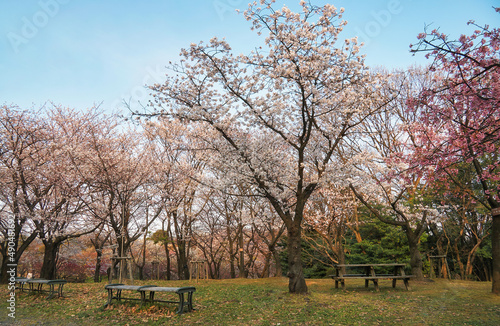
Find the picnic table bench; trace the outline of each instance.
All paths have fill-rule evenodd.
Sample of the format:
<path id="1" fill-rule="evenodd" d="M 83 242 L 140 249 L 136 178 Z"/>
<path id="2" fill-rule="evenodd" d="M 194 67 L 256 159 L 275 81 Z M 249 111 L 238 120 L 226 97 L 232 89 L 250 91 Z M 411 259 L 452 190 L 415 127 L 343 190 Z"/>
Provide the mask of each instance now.
<path id="1" fill-rule="evenodd" d="M 338 283 L 340 282 L 343 290 L 345 290 L 345 279 L 365 279 L 365 287 L 368 287 L 369 281 L 373 282 L 376 290 L 379 291 L 378 282 L 381 279 L 392 279 L 392 288 L 396 287 L 397 280 L 402 280 L 405 286 L 406 290 L 409 290 L 409 279 L 415 277 L 414 275 L 406 275 L 404 271 L 406 264 L 394 263 L 388 264 L 338 264 L 334 266 L 336 270 L 335 275 L 330 275 L 335 281 L 335 288 L 338 288 Z M 355 268 L 362 269 L 363 273 L 353 274 L 345 274 L 341 271 L 348 268 Z M 392 269 L 392 273 L 382 274 L 374 272 L 376 268 Z"/>
<path id="2" fill-rule="evenodd" d="M 132 300 L 140 301 L 141 305 L 148 302 L 152 304 L 156 302 L 170 303 L 174 303 L 178 304 L 177 314 L 182 314 L 186 307 L 189 312 L 193 310 L 193 294 L 197 289 L 194 287 L 161 287 L 154 285 L 137 286 L 121 284 L 109 284 L 104 287 L 108 292 L 108 299 L 105 307 L 111 304 L 114 298 L 118 301 L 125 300 Z M 155 299 L 155 292 L 167 292 L 176 293 L 180 297 L 178 301 L 165 300 Z M 140 293 L 140 298 L 126 298 L 122 296 L 122 290 L 135 291 Z M 145 292 L 150 292 L 148 297 Z M 113 293 L 114 289 L 116 291 L 114 296 Z M 187 299 L 185 296 L 187 293 Z"/>
<path id="3" fill-rule="evenodd" d="M 57 280 L 37 279 L 28 278 L 20 277 L 16 277 L 15 282 L 19 284 L 16 288 L 21 289 L 22 292 L 24 292 L 24 287 L 27 283 L 29 287 L 29 294 L 36 293 L 45 293 L 43 292 L 49 293 L 47 299 L 53 299 L 57 294 L 57 297 L 63 297 L 63 288 L 67 281 L 62 279 Z M 48 285 L 50 289 L 43 289 L 43 285 Z"/>

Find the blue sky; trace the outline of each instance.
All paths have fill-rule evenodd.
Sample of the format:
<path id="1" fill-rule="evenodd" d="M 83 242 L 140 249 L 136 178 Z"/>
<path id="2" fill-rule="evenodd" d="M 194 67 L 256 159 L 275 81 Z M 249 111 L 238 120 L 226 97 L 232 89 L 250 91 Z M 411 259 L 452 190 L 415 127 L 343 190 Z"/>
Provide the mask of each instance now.
<path id="1" fill-rule="evenodd" d="M 226 38 L 236 52 L 247 52 L 260 41 L 242 15 L 236 13 L 236 9 L 245 10 L 249 0 L 151 0 L 147 1 L 117 0 L 0 0 L 0 104 L 15 104 L 24 108 L 39 107 L 49 100 L 64 106 L 82 109 L 98 104 L 108 111 L 124 109 L 123 101 L 129 102 L 132 108 L 138 108 L 139 103 L 146 103 L 148 97 L 144 85 L 162 81 L 168 62 L 178 60 L 180 49 L 201 41 L 207 41 L 214 36 Z M 416 42 L 416 36 L 428 25 L 454 36 L 469 34 L 472 28 L 465 23 L 471 19 L 482 25 L 498 26 L 500 16 L 491 7 L 500 5 L 500 0 L 331 0 L 311 0 L 317 6 L 328 2 L 345 9 L 344 17 L 348 22 L 341 38 L 357 37 L 366 43 L 363 51 L 366 55 L 366 63 L 371 66 L 384 66 L 390 69 L 426 63 L 422 55 L 413 56 L 408 52 L 409 44 Z M 299 0 L 277 0 L 276 5 L 297 8 Z"/>

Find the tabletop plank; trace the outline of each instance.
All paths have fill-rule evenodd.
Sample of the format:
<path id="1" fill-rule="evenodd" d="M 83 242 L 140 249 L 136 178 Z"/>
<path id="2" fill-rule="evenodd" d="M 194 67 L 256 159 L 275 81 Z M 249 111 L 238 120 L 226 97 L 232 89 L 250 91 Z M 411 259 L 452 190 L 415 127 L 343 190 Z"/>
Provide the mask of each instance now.
<path id="1" fill-rule="evenodd" d="M 400 263 L 389 263 L 385 264 L 337 264 L 333 266 L 336 267 L 399 267 L 397 266 L 401 267 L 406 266 L 406 264 Z"/>

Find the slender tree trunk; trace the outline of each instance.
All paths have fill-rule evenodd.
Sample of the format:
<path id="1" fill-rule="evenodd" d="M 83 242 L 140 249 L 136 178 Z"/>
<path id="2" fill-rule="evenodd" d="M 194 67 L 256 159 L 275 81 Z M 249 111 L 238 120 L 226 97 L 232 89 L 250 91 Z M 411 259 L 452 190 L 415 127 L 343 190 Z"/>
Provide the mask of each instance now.
<path id="1" fill-rule="evenodd" d="M 279 254 L 277 250 L 273 249 L 272 253 L 274 262 L 275 262 L 275 275 L 276 277 L 280 277 L 283 275 L 282 270 L 281 262 L 280 259 Z"/>
<path id="2" fill-rule="evenodd" d="M 234 242 L 232 237 L 231 236 L 231 229 L 228 222 L 227 222 L 226 227 L 226 231 L 228 243 L 229 256 L 230 268 L 230 277 L 232 278 L 236 278 L 236 271 L 234 261 L 236 254 L 235 256 L 234 249 Z"/>
<path id="3" fill-rule="evenodd" d="M 171 264 L 170 253 L 168 243 L 172 238 L 171 225 L 171 220 L 172 219 L 168 218 L 167 229 L 166 233 L 168 237 L 166 242 L 165 240 L 164 245 L 164 246 L 166 257 L 166 278 L 167 280 L 171 280 Z M 164 224 L 162 224 L 162 225 L 162 229 L 165 235 Z"/>
<path id="4" fill-rule="evenodd" d="M 493 216 L 493 220 L 491 233 L 492 253 L 492 292 L 500 296 L 500 211 L 499 214 Z"/>
<path id="5" fill-rule="evenodd" d="M 147 242 L 148 226 L 144 231 L 143 242 L 141 250 L 142 251 L 142 255 L 140 264 L 136 264 L 139 270 L 139 280 L 143 280 L 145 279 L 144 270 L 146 263 L 146 246 Z M 146 225 L 149 225 L 148 222 L 149 215 L 147 213 L 146 215 Z"/>
<path id="6" fill-rule="evenodd" d="M 165 241 L 164 246 L 166 257 L 166 279 L 169 280 L 171 279 L 171 263 L 169 250 L 168 246 L 168 242 L 166 242 Z"/>
<path id="7" fill-rule="evenodd" d="M 100 273 L 102 256 L 102 252 L 101 250 L 97 250 L 96 253 L 97 253 L 95 269 L 94 276 L 94 282 L 97 283 L 101 281 L 100 278 Z"/>
<path id="8" fill-rule="evenodd" d="M 238 277 L 241 278 L 246 278 L 245 271 L 244 249 L 243 246 L 244 246 L 243 239 L 243 226 L 240 222 L 239 229 L 239 264 L 238 262 L 239 273 Z"/>
<path id="9" fill-rule="evenodd" d="M 460 273 L 460 277 L 462 280 L 465 279 L 465 268 L 463 263 L 461 260 L 460 252 L 458 246 L 458 241 L 455 241 L 453 247 L 455 254 L 456 258 L 454 259 L 456 260 L 459 267 Z"/>
<path id="10" fill-rule="evenodd" d="M 303 270 L 301 258 L 301 228 L 300 224 L 296 223 L 292 223 L 291 227 L 287 227 L 288 235 L 288 262 L 289 268 L 288 272 L 289 284 L 289 293 L 307 293 L 308 289 L 306 284 L 304 275 Z"/>
<path id="11" fill-rule="evenodd" d="M 470 251 L 467 258 L 466 270 L 466 274 L 468 277 L 473 275 L 473 264 L 476 257 L 477 249 L 478 251 L 480 244 L 481 246 L 482 239 L 478 239 L 478 241 Z"/>

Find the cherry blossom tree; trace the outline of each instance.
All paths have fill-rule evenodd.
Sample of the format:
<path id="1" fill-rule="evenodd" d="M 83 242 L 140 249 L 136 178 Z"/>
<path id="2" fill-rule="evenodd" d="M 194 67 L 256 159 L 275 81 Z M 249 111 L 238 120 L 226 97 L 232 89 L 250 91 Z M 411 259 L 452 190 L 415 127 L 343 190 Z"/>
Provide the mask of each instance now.
<path id="1" fill-rule="evenodd" d="M 223 191 L 212 191 L 209 199 L 210 209 L 214 210 L 220 218 L 220 225 L 224 232 L 224 248 L 227 254 L 230 267 L 230 278 L 236 278 L 236 268 L 235 261 L 237 264 L 240 278 L 245 278 L 243 247 L 243 216 L 245 211 L 243 207 L 245 198 L 242 196 L 232 196 L 222 192 Z"/>
<path id="2" fill-rule="evenodd" d="M 205 142 L 206 152 L 213 164 L 223 165 L 227 168 L 226 183 L 248 184 L 255 193 L 267 199 L 285 224 L 288 235 L 289 289 L 291 293 L 307 293 L 301 259 L 301 239 L 304 208 L 312 193 L 320 186 L 325 176 L 335 174 L 334 154 L 343 144 L 343 139 L 353 134 L 365 118 L 383 106 L 382 99 L 374 95 L 378 89 L 377 80 L 367 73 L 356 39 L 337 41 L 345 23 L 342 19 L 343 10 L 328 4 L 320 7 L 301 1 L 302 12 L 296 14 L 286 7 L 273 9 L 274 0 L 251 4 L 244 15 L 258 35 L 267 34 L 263 45 L 247 55 L 234 55 L 228 42 L 214 38 L 208 43 L 193 44 L 187 49 L 182 50 L 182 61 L 171 65 L 172 72 L 164 83 L 151 86 L 155 96 L 153 106 L 156 110 L 146 115 L 170 115 L 183 121 L 203 125 L 206 133 L 199 138 Z"/>
<path id="3" fill-rule="evenodd" d="M 2 178 L 3 201 L 8 204 L 10 214 L 15 220 L 13 243 L 17 243 L 21 237 L 26 237 L 16 252 L 17 260 L 25 247 L 38 235 L 44 245 L 44 254 L 43 263 L 40 273 L 43 278 L 55 278 L 58 253 L 63 242 L 93 231 L 98 225 L 87 213 L 81 199 L 87 188 L 76 172 L 69 153 L 79 152 L 86 134 L 82 132 L 83 126 L 95 122 L 96 112 L 92 110 L 82 113 L 48 103 L 37 112 L 10 110 L 4 107 L 2 111 L 4 115 L 2 133 L 3 137 L 2 170 L 5 173 Z"/>
<path id="4" fill-rule="evenodd" d="M 199 158 L 197 152 L 190 149 L 197 146 L 193 143 L 195 139 L 189 136 L 191 132 L 187 126 L 175 120 L 161 119 L 157 121 L 144 124 L 145 131 L 150 143 L 151 156 L 157 167 L 154 172 L 156 181 L 155 192 L 163 202 L 164 212 L 160 218 L 162 222 L 163 244 L 174 251 L 177 260 L 179 279 L 189 279 L 190 275 L 189 267 L 190 251 L 193 241 L 192 237 L 193 227 L 201 210 L 208 199 L 206 195 L 200 192 L 201 184 L 196 181 L 203 172 L 205 163 Z M 165 231 L 165 224 L 168 226 Z"/>
<path id="5" fill-rule="evenodd" d="M 360 235 L 357 231 L 357 208 L 358 204 L 351 190 L 347 187 L 343 188 L 330 185 L 322 188 L 313 196 L 306 210 L 305 219 L 306 226 L 311 230 L 311 236 L 304 237 L 315 253 L 321 253 L 322 259 L 320 261 L 323 265 L 345 264 L 344 236 L 348 228 L 356 234 L 359 240 Z M 318 256 L 311 256 L 311 259 L 316 260 Z"/>
<path id="6" fill-rule="evenodd" d="M 41 183 L 35 186 L 35 194 L 43 194 L 35 208 L 36 214 L 32 220 L 44 245 L 44 254 L 43 263 L 40 273 L 40 277 L 50 279 L 56 277 L 57 260 L 60 247 L 67 240 L 91 233 L 103 222 L 96 220 L 88 210 L 84 200 L 89 189 L 78 172 L 78 167 L 73 164 L 71 153 L 83 151 L 82 147 L 88 134 L 84 132 L 86 126 L 97 122 L 99 118 L 99 113 L 95 108 L 82 112 L 58 106 L 46 109 L 46 113 L 38 117 L 44 120 L 44 131 L 47 135 L 48 140 L 45 144 L 44 162 L 43 169 L 39 170 L 38 179 Z M 44 194 L 40 189 L 47 189 Z"/>
<path id="7" fill-rule="evenodd" d="M 204 210 L 201 211 L 197 223 L 198 229 L 193 232 L 195 246 L 200 249 L 203 258 L 208 264 L 210 278 L 214 279 L 221 278 L 222 263 L 228 258 L 227 255 L 228 252 L 227 247 L 228 243 L 227 234 L 224 224 L 216 208 L 212 207 L 213 203 L 209 201 Z"/>
<path id="8" fill-rule="evenodd" d="M 253 229 L 257 236 L 256 242 L 262 243 L 258 247 L 260 252 L 264 257 L 264 265 L 260 277 L 269 277 L 271 274 L 272 268 L 271 259 L 274 263 L 274 276 L 282 276 L 281 262 L 280 261 L 278 248 L 278 243 L 285 230 L 285 225 L 273 209 L 269 202 L 260 197 L 251 197 L 251 201 L 247 202 Z"/>
<path id="9" fill-rule="evenodd" d="M 500 28 L 481 27 L 472 21 L 468 23 L 478 28 L 469 36 L 461 35 L 458 40 L 450 40 L 448 36 L 436 30 L 419 34 L 417 44 L 411 47 L 414 52 L 426 52 L 426 56 L 433 59 L 430 69 L 439 72 L 435 87 L 423 89 L 420 96 L 409 102 L 410 109 L 419 115 L 421 123 L 415 123 L 413 127 L 418 136 L 418 145 L 408 159 L 413 167 L 426 167 L 425 177 L 431 180 L 448 180 L 461 187 L 472 197 L 492 213 L 493 220 L 491 232 L 493 266 L 492 291 L 500 295 L 500 161 L 499 157 L 500 147 L 500 59 L 498 55 L 500 48 Z M 465 164 L 471 166 L 476 176 L 474 181 L 479 187 L 480 191 L 471 191 L 471 187 L 461 184 L 457 178 L 459 169 Z"/>
<path id="10" fill-rule="evenodd" d="M 44 145 L 44 139 L 39 122 L 36 118 L 36 112 L 21 109 L 15 106 L 4 106 L 0 107 L 0 204 L 2 208 L 0 212 L 0 228 L 1 236 L 0 249 L 2 256 L 2 263 L 0 273 L 0 280 L 3 284 L 8 281 L 7 264 L 17 264 L 20 260 L 22 255 L 29 245 L 37 236 L 37 232 L 33 225 L 32 220 L 35 214 L 34 210 L 40 199 L 33 191 L 33 185 L 37 181 L 36 172 L 44 163 L 42 152 Z M 45 189 L 40 189 L 44 193 Z"/>
<path id="11" fill-rule="evenodd" d="M 417 94 L 423 85 L 428 85 L 429 77 L 422 69 L 412 68 L 405 72 L 395 72 L 389 74 L 387 86 L 381 93 L 388 92 L 387 96 L 391 96 L 397 89 L 398 96 L 386 106 L 385 110 L 372 115 L 363 125 L 364 131 L 363 136 L 351 143 L 352 149 L 349 154 L 355 156 L 350 160 L 355 162 L 352 181 L 350 187 L 358 199 L 381 221 L 401 228 L 408 240 L 412 273 L 419 279 L 423 279 L 422 262 L 419 246 L 420 239 L 426 229 L 429 218 L 435 218 L 437 213 L 432 204 L 426 202 L 426 195 L 429 181 L 423 178 L 420 170 L 408 169 L 408 164 L 402 157 L 408 153 L 408 149 L 415 143 L 415 135 L 410 126 L 417 120 L 418 116 L 407 111 L 407 101 Z"/>
<path id="12" fill-rule="evenodd" d="M 106 223 L 101 223 L 99 226 L 92 234 L 89 238 L 89 241 L 96 253 L 96 261 L 94 271 L 94 282 L 97 283 L 101 281 L 101 272 L 100 274 L 102 264 L 103 252 L 105 245 L 110 239 L 112 232 Z"/>
<path id="13" fill-rule="evenodd" d="M 86 207 L 95 217 L 108 224 L 115 236 L 113 241 L 118 247 L 118 255 L 124 256 L 129 254 L 132 243 L 141 237 L 148 228 L 162 212 L 164 206 L 162 201 L 151 197 L 149 193 L 152 184 L 156 182 L 153 172 L 153 163 L 145 136 L 138 130 L 131 129 L 119 124 L 116 116 L 102 116 L 98 124 L 87 124 L 82 131 L 89 135 L 81 144 L 84 150 L 72 152 L 72 160 L 85 184 L 88 188 L 87 195 L 83 198 Z"/>

